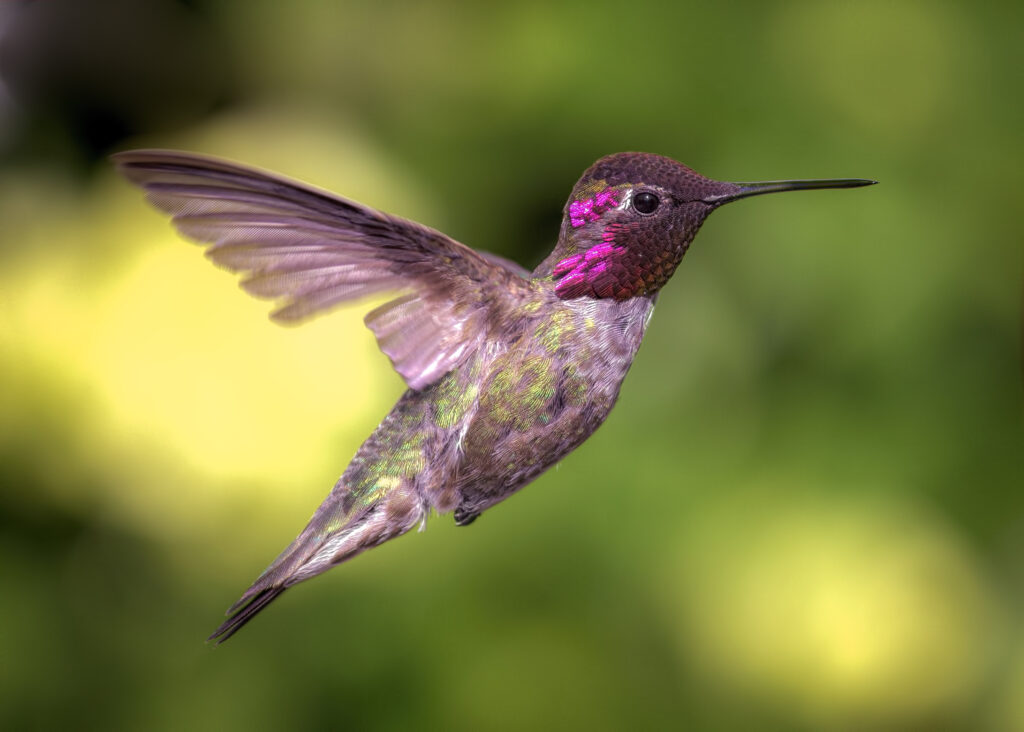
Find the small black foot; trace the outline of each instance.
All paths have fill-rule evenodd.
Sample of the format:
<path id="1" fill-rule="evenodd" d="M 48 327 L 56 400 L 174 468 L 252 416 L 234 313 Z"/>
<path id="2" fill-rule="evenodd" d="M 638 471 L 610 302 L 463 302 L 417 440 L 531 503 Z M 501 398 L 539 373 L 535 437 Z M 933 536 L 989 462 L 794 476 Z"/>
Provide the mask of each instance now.
<path id="1" fill-rule="evenodd" d="M 460 508 L 456 508 L 454 515 L 455 522 L 457 526 L 466 526 L 472 523 L 480 514 L 480 512 L 473 512 Z"/>

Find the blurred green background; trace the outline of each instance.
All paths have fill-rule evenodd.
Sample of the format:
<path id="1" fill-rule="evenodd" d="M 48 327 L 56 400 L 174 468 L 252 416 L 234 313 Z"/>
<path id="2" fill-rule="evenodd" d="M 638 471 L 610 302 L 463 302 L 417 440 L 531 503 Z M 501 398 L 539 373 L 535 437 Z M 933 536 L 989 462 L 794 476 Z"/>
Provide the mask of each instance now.
<path id="1" fill-rule="evenodd" d="M 248 0 L 53 0 L 0 3 L 0 727 L 99 729 L 403 729 L 1024 730 L 1024 433 L 1022 429 L 1020 188 L 1024 14 L 1021 3 L 884 2 L 576 3 L 341 2 Z M 649 333 L 609 423 L 559 467 L 466 529 L 446 517 L 293 591 L 223 648 L 202 644 L 226 608 L 299 529 L 402 388 L 353 307 L 290 331 L 267 321 L 268 304 L 247 298 L 110 170 L 107 153 L 144 145 L 198 150 L 273 169 L 442 229 L 462 241 L 535 265 L 554 243 L 562 206 L 576 178 L 598 156 L 625 149 L 665 153 L 721 180 L 862 176 L 883 181 L 877 188 L 761 197 L 714 214 L 661 299 Z"/>

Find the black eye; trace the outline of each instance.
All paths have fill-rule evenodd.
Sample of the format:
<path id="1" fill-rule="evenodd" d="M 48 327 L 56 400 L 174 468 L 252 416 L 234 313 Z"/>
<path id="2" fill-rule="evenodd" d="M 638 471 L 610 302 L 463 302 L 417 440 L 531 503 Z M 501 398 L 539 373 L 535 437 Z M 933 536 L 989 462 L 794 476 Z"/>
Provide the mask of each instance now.
<path id="1" fill-rule="evenodd" d="M 660 202 L 657 196 L 649 192 L 642 192 L 633 197 L 632 203 L 634 208 L 638 213 L 645 214 L 653 213 L 658 207 Z"/>

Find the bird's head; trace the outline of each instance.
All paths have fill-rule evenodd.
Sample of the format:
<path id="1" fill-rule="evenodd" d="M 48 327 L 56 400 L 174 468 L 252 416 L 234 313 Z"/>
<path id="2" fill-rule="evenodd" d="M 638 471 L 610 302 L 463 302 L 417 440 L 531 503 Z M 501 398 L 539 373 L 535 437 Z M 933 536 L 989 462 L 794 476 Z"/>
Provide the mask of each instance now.
<path id="1" fill-rule="evenodd" d="M 671 159 L 650 153 L 618 153 L 600 159 L 581 176 L 566 205 L 558 247 L 542 267 L 554 280 L 556 294 L 563 299 L 583 297 L 623 299 L 656 293 L 671 277 L 705 218 L 719 206 L 738 199 L 765 193 L 803 189 L 854 187 L 875 182 L 861 179 L 797 180 L 756 183 L 732 183 L 712 180 Z"/>

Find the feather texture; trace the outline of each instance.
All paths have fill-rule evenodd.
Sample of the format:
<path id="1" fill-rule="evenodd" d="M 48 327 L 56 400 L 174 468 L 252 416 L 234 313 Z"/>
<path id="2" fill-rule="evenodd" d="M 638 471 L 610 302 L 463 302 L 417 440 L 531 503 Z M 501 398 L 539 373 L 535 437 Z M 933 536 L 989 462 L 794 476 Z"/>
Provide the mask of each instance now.
<path id="1" fill-rule="evenodd" d="M 460 364 L 502 322 L 507 295 L 530 290 L 522 267 L 494 255 L 478 253 L 435 230 L 279 176 L 212 158 L 174 151 L 146 150 L 116 154 L 113 159 L 126 177 L 146 190 L 150 202 L 171 215 L 181 234 L 210 245 L 206 255 L 219 266 L 243 274 L 242 287 L 255 296 L 279 301 L 271 317 L 280 323 L 296 323 L 353 300 L 380 293 L 395 293 L 397 297 L 366 315 L 366 323 L 408 386 L 420 390 Z"/>
<path id="2" fill-rule="evenodd" d="M 707 215 L 727 201 L 773 191 L 865 185 L 870 181 L 852 180 L 733 184 L 710 180 L 667 158 L 634 152 L 610 156 L 592 165 L 572 191 L 554 252 L 532 273 L 495 255 L 475 252 L 433 230 L 283 178 L 204 157 L 175 152 L 139 151 L 114 156 L 121 170 L 169 214 L 182 233 L 211 245 L 206 254 L 218 265 L 243 274 L 242 287 L 254 295 L 279 300 L 274 319 L 293 323 L 368 294 L 391 292 L 395 297 L 367 314 L 365 321 L 410 387 L 361 448 L 303 530 L 243 594 L 211 638 L 223 642 L 287 589 L 425 523 L 430 512 L 453 512 L 462 526 L 524 486 L 581 444 L 608 417 L 643 337 L 658 291 L 668 281 Z"/>

